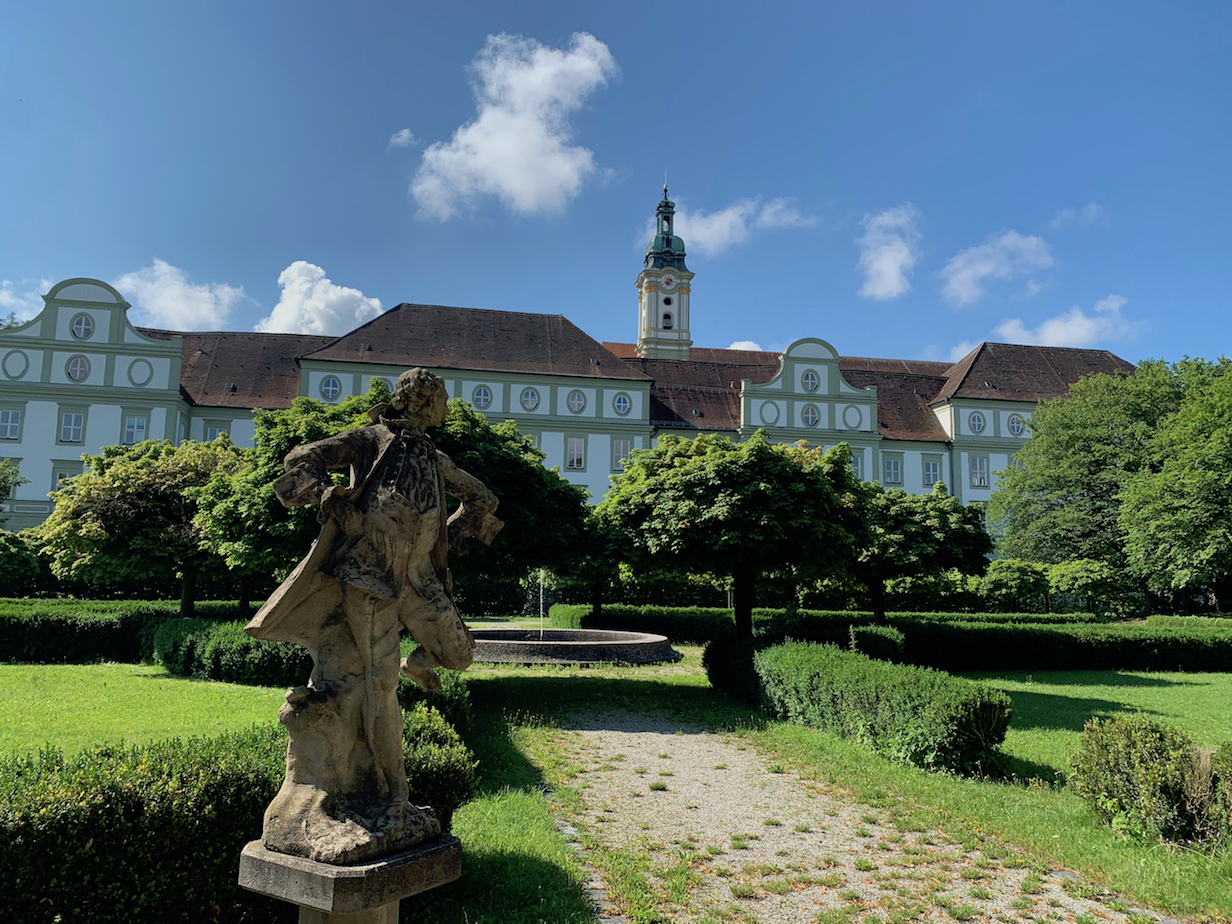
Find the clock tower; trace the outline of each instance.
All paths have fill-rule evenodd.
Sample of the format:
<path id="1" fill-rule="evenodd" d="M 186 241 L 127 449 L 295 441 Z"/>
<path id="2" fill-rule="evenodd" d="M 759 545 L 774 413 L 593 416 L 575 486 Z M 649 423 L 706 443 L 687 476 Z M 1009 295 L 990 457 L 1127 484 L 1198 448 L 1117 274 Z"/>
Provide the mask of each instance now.
<path id="1" fill-rule="evenodd" d="M 668 188 L 664 185 L 664 196 L 656 210 L 657 230 L 646 250 L 644 266 L 636 281 L 639 299 L 637 353 L 641 358 L 689 360 L 692 342 L 689 331 L 689 305 L 691 273 L 685 265 L 685 250 L 683 240 L 674 234 L 674 203 L 668 199 Z"/>

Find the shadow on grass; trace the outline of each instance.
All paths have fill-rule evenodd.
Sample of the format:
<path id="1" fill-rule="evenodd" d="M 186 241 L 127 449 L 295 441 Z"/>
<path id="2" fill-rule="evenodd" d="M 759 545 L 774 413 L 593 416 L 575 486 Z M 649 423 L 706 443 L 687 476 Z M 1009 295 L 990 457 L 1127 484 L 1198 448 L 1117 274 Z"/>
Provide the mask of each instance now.
<path id="1" fill-rule="evenodd" d="M 592 922 L 595 917 L 593 907 L 575 879 L 564 869 L 543 859 L 508 850 L 487 851 L 466 844 L 461 877 L 455 882 L 401 901 L 400 920 L 406 924 L 514 924 L 518 922 Z"/>
<path id="2" fill-rule="evenodd" d="M 1111 671 L 1074 671 L 1054 672 L 1005 671 L 1001 672 L 964 672 L 958 675 L 972 679 L 990 681 L 1003 680 L 1019 683 L 1037 683 L 1046 685 L 1067 686 L 1152 687 L 1198 686 L 1207 685 L 1199 681 L 1176 680 Z"/>
<path id="3" fill-rule="evenodd" d="M 1037 693 L 1026 691 L 1010 691 L 1014 709 L 1011 725 L 1013 729 L 1024 730 L 1036 729 L 1081 731 L 1086 722 L 1094 717 L 1107 718 L 1118 712 L 1128 712 L 1162 716 L 1164 713 L 1128 703 L 1105 699 L 1069 697 L 1057 694 Z"/>

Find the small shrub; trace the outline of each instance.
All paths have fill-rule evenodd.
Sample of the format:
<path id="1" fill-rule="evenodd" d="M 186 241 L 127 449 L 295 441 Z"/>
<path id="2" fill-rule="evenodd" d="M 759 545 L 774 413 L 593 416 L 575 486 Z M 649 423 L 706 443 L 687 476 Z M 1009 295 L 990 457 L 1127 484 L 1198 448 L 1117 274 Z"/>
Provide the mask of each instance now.
<path id="1" fill-rule="evenodd" d="M 760 685 L 754 663 L 754 656 L 759 647 L 757 640 L 738 639 L 734 629 L 728 629 L 708 643 L 703 651 L 702 664 L 712 687 L 744 702 L 757 703 L 760 697 Z"/>
<path id="2" fill-rule="evenodd" d="M 406 755 L 406 768 L 410 793 L 413 803 L 432 806 L 446 831 L 450 828 L 455 810 L 472 798 L 476 790 L 478 775 L 478 763 L 471 751 L 463 743 L 458 733 L 435 708 L 419 702 L 405 713 L 403 738 Z"/>
<path id="3" fill-rule="evenodd" d="M 1196 746 L 1183 732 L 1141 716 L 1118 715 L 1106 720 L 1094 718 L 1085 725 L 1073 760 L 1075 792 L 1088 802 L 1103 822 L 1132 837 L 1147 840 L 1161 839 L 1173 842 L 1214 842 L 1232 835 L 1232 749 L 1226 744 L 1214 753 Z"/>
<path id="4" fill-rule="evenodd" d="M 986 773 L 997 770 L 1004 761 L 998 750 L 1005 737 L 1013 707 L 1009 696 L 993 687 L 924 668 L 890 664 L 830 646 L 791 642 L 755 654 L 755 664 L 767 706 L 787 720 L 827 729 L 853 739 L 888 757 L 928 769 Z"/>
<path id="5" fill-rule="evenodd" d="M 878 660 L 901 663 L 903 659 L 904 643 L 905 638 L 902 632 L 890 626 L 869 625 L 863 626 L 850 625 L 849 630 L 849 646 L 851 650 Z"/>
<path id="6" fill-rule="evenodd" d="M 423 703 L 437 710 L 451 726 L 460 732 L 465 732 L 471 719 L 471 706 L 470 693 L 461 672 L 438 668 L 437 673 L 442 682 L 442 689 L 437 692 L 427 692 L 404 677 L 400 677 L 397 692 L 398 701 L 403 710 L 410 711 L 418 704 Z"/>

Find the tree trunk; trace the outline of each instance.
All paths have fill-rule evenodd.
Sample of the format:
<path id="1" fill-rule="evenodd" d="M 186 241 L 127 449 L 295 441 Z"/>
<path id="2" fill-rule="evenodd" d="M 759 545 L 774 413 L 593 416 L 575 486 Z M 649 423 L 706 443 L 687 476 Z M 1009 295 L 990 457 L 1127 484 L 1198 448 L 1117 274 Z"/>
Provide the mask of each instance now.
<path id="1" fill-rule="evenodd" d="M 881 626 L 889 625 L 886 614 L 885 595 L 885 581 L 879 578 L 874 577 L 869 579 L 868 584 L 869 598 L 874 624 Z"/>
<path id="2" fill-rule="evenodd" d="M 195 613 L 196 582 L 199 570 L 197 566 L 184 566 L 182 577 L 180 611 L 180 617 L 193 617 Z"/>
<path id="3" fill-rule="evenodd" d="M 239 618 L 246 620 L 250 619 L 251 611 L 251 580 L 248 574 L 241 574 L 239 577 L 238 590 L 238 599 L 237 608 Z"/>
<path id="4" fill-rule="evenodd" d="M 736 638 L 751 641 L 752 637 L 752 612 L 755 602 L 756 584 L 758 573 L 756 567 L 750 563 L 741 563 L 734 568 L 732 573 L 733 589 L 733 607 Z"/>
<path id="5" fill-rule="evenodd" d="M 595 579 L 591 585 L 592 615 L 595 620 L 595 625 L 600 625 L 599 621 L 602 615 L 602 608 L 604 592 L 606 581 L 599 579 Z"/>

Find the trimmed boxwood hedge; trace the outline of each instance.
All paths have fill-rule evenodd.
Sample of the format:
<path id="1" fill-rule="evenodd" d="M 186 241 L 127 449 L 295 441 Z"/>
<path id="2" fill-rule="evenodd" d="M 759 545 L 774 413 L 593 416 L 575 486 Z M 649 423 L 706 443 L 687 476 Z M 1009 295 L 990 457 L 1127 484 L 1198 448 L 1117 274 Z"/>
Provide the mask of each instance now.
<path id="1" fill-rule="evenodd" d="M 220 622 L 202 619 L 177 619 L 164 621 L 156 631 L 154 641 L 155 657 L 170 673 L 182 676 L 264 686 L 295 686 L 307 683 L 314 662 L 305 647 L 287 642 L 269 642 L 252 638 L 243 631 L 244 622 Z"/>
<path id="2" fill-rule="evenodd" d="M 954 677 L 931 669 L 892 664 L 829 645 L 789 642 L 759 652 L 753 657 L 767 707 L 783 719 L 832 731 L 853 739 L 887 757 L 928 769 L 985 774 L 999 769 L 1005 762 L 998 749 L 1004 740 L 1013 708 L 1009 695 L 986 684 Z"/>
<path id="3" fill-rule="evenodd" d="M 1187 622 L 1160 620 L 1160 625 L 1089 621 L 1087 614 L 984 614 L 897 613 L 888 615 L 889 625 L 903 634 L 906 643 L 902 656 L 908 663 L 956 672 L 986 670 L 1055 670 L 1232 671 L 1232 621 L 1210 620 Z M 730 610 L 713 609 L 604 606 L 601 617 L 595 619 L 588 606 L 557 606 L 551 608 L 552 625 L 563 627 L 611 628 L 662 634 L 677 642 L 705 644 L 730 632 L 733 622 Z M 778 610 L 754 610 L 754 633 L 770 641 L 786 638 L 848 647 L 852 628 L 872 625 L 872 615 L 866 612 L 799 610 L 789 616 Z"/>
<path id="4" fill-rule="evenodd" d="M 178 616 L 178 603 L 171 601 L 142 602 L 65 600 L 33 598 L 0 599 L 0 661 L 26 663 L 92 663 L 102 661 L 135 663 L 152 658 L 154 634 L 160 624 Z M 228 600 L 197 603 L 197 616 L 207 619 L 235 619 L 237 604 Z"/>
<path id="5" fill-rule="evenodd" d="M 0 761 L 0 920 L 47 924 L 119 924 L 137 920 L 168 922 L 293 922 L 298 918 L 295 906 L 239 889 L 237 882 L 239 854 L 244 844 L 260 835 L 263 812 L 279 788 L 284 770 L 286 738 L 283 728 L 275 725 L 219 737 L 166 741 L 143 747 L 101 746 L 68 759 L 52 748 L 33 756 Z M 438 712 L 421 704 L 406 714 L 404 736 L 412 801 L 433 806 L 444 824 L 474 792 L 477 761 Z"/>

